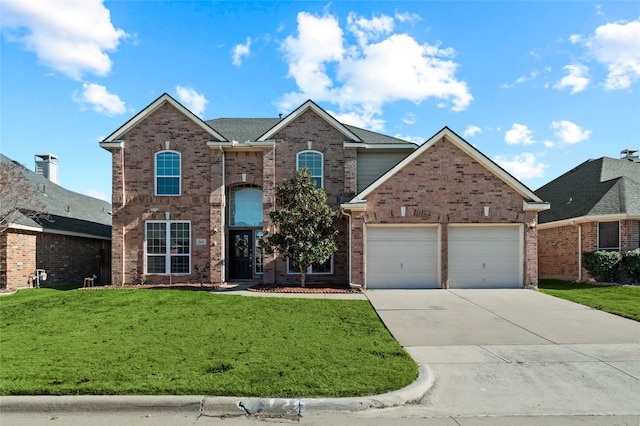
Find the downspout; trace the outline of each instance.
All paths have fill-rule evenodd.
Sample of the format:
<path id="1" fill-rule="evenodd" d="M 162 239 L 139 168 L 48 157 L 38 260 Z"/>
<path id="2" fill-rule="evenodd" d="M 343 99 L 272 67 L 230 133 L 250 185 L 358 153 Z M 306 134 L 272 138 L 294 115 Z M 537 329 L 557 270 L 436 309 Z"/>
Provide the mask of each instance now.
<path id="1" fill-rule="evenodd" d="M 226 244 L 225 246 L 226 238 L 225 226 L 226 220 L 225 214 L 226 212 L 226 186 L 225 173 L 226 175 L 225 166 L 225 153 L 221 145 L 219 147 L 222 156 L 221 161 L 222 184 L 221 203 L 221 220 L 220 231 L 222 236 L 221 241 L 221 261 L 222 265 L 221 272 L 221 281 L 226 283 Z"/>
<path id="2" fill-rule="evenodd" d="M 352 278 L 352 218 L 351 214 L 346 212 L 342 207 L 341 209 L 341 214 L 348 217 L 348 236 L 349 234 L 348 243 L 348 268 L 349 274 L 348 279 L 350 287 L 353 287 Z"/>
<path id="3" fill-rule="evenodd" d="M 581 224 L 576 224 L 575 222 L 571 224 L 579 229 L 578 230 L 578 254 L 577 252 L 578 258 L 578 282 L 582 282 L 582 255 L 581 257 L 582 249 L 582 232 Z"/>
<path id="4" fill-rule="evenodd" d="M 121 268 L 121 281 L 120 285 L 124 285 L 125 281 L 125 256 L 126 252 L 125 247 L 125 226 L 123 222 L 122 226 L 121 239 L 122 237 L 121 246 L 122 253 L 121 256 L 122 261 Z M 121 202 L 122 210 L 125 206 L 126 198 L 125 194 L 126 188 L 125 170 L 124 157 L 124 147 L 122 147 L 120 151 L 121 155 L 122 186 Z"/>

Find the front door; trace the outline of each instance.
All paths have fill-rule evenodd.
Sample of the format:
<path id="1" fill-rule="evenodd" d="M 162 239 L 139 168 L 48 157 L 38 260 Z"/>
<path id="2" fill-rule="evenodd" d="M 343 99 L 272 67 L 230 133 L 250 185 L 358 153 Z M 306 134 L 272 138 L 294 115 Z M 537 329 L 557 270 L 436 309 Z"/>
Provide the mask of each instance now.
<path id="1" fill-rule="evenodd" d="M 231 280 L 246 279 L 252 279 L 252 230 L 237 230 L 235 231 L 230 231 L 230 242 L 229 246 L 230 256 L 230 267 L 229 272 Z"/>

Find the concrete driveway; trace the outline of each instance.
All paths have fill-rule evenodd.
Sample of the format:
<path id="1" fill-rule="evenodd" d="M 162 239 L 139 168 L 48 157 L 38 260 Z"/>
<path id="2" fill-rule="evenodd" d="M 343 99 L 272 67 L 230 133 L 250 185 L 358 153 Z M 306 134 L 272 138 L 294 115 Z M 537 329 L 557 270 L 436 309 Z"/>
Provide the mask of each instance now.
<path id="1" fill-rule="evenodd" d="M 367 290 L 366 295 L 391 333 L 419 363 L 428 365 L 436 378 L 436 384 L 419 405 L 409 409 L 415 416 L 580 415 L 637 415 L 640 425 L 640 323 L 530 290 L 495 290 Z"/>

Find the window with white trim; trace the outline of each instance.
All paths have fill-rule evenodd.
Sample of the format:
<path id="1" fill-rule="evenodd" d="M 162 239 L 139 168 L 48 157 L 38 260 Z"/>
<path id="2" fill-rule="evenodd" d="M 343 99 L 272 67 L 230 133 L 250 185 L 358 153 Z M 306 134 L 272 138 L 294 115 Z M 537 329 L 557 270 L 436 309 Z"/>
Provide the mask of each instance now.
<path id="1" fill-rule="evenodd" d="M 145 226 L 146 268 L 146 274 L 190 274 L 190 251 L 191 245 L 190 226 L 190 222 L 186 221 L 146 221 Z"/>
<path id="2" fill-rule="evenodd" d="M 313 264 L 307 269 L 306 273 L 309 275 L 320 275 L 324 274 L 327 275 L 333 273 L 333 255 L 324 262 L 325 263 L 319 264 Z M 291 275 L 300 274 L 300 271 L 298 266 L 287 257 L 287 273 Z"/>
<path id="3" fill-rule="evenodd" d="M 161 151 L 155 154 L 155 194 L 161 196 L 175 196 L 181 194 L 181 154 L 174 151 Z"/>
<path id="4" fill-rule="evenodd" d="M 297 154 L 297 169 L 298 171 L 303 168 L 307 169 L 311 174 L 312 180 L 316 186 L 316 188 L 323 188 L 323 154 L 317 151 L 303 151 Z"/>
<path id="5" fill-rule="evenodd" d="M 614 221 L 612 222 L 598 222 L 598 250 L 613 251 L 620 251 L 620 234 L 619 221 Z"/>

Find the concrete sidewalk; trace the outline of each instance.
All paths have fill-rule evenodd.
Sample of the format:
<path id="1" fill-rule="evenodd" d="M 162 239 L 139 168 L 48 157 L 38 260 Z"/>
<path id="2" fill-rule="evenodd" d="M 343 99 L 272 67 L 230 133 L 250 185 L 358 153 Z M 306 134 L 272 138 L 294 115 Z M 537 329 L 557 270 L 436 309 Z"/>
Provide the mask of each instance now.
<path id="1" fill-rule="evenodd" d="M 403 415 L 457 416 L 631 415 L 640 417 L 640 323 L 530 290 L 379 290 L 366 292 L 369 299 L 392 334 L 418 362 L 429 365 L 435 376 L 436 384 L 419 406 L 405 407 Z"/>

